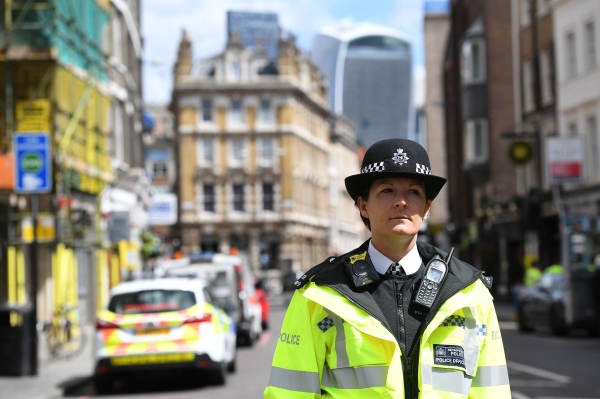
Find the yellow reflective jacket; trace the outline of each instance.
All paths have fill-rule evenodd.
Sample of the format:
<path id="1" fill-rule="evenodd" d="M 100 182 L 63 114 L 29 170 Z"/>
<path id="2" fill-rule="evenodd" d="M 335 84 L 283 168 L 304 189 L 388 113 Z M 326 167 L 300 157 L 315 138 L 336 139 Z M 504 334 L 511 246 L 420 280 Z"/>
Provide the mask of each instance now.
<path id="1" fill-rule="evenodd" d="M 273 361 L 269 384 L 264 392 L 264 399 L 353 398 L 405 398 L 405 377 L 417 382 L 418 398 L 511 398 L 504 351 L 499 327 L 491 296 L 486 285 L 490 281 L 477 270 L 454 258 L 450 264 L 449 272 L 436 301 L 421 327 L 420 340 L 414 347 L 419 353 L 404 354 L 391 331 L 380 320 L 381 316 L 369 301 L 370 294 L 353 285 L 343 268 L 350 268 L 352 259 L 365 259 L 368 241 L 356 250 L 339 258 L 333 258 L 316 267 L 318 274 L 312 276 L 307 272 L 304 283 L 294 294 L 283 323 Z M 418 243 L 418 250 L 426 264 L 434 254 L 446 255 L 434 247 Z M 410 365 L 409 359 L 415 359 L 418 354 L 418 363 Z"/>

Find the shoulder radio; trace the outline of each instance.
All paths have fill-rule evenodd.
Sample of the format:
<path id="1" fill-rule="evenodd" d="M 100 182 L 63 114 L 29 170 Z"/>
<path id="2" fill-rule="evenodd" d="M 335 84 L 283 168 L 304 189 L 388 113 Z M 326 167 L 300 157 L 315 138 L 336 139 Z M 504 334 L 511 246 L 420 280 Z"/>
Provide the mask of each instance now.
<path id="1" fill-rule="evenodd" d="M 430 309 L 432 305 L 447 274 L 450 261 L 453 254 L 454 248 L 452 248 L 444 261 L 438 254 L 427 264 L 425 274 L 419 288 L 414 302 L 425 308 Z"/>

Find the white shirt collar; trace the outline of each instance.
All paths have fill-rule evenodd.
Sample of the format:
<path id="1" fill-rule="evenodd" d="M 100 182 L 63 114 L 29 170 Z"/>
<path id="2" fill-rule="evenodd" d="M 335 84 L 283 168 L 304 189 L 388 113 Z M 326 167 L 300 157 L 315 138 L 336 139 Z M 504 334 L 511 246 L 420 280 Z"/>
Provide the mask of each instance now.
<path id="1" fill-rule="evenodd" d="M 417 272 L 422 264 L 422 260 L 415 244 L 411 250 L 399 262 L 407 275 L 413 274 Z M 385 274 L 390 265 L 394 262 L 384 255 L 374 247 L 371 240 L 369 243 L 368 252 L 373 265 L 377 272 L 381 274 Z"/>

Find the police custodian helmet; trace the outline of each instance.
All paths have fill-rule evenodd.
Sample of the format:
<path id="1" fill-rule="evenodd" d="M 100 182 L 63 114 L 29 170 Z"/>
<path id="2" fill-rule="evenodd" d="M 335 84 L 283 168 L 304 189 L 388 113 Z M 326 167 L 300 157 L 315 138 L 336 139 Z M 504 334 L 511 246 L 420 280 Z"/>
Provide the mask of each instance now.
<path id="1" fill-rule="evenodd" d="M 447 181 L 444 177 L 436 176 L 432 174 L 429 158 L 425 149 L 417 143 L 408 139 L 394 138 L 379 141 L 370 146 L 366 152 L 362 162 L 360 174 L 353 175 L 346 177 L 345 184 L 347 191 L 355 202 L 363 188 L 375 180 L 390 177 L 410 177 L 421 180 L 425 183 L 426 187 L 427 198 L 433 200 Z"/>

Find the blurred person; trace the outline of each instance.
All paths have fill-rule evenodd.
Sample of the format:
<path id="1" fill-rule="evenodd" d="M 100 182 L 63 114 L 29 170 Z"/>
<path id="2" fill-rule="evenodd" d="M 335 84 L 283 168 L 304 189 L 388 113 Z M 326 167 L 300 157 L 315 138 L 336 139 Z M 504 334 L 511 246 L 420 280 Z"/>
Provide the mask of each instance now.
<path id="1" fill-rule="evenodd" d="M 386 139 L 373 144 L 365 154 L 360 173 L 345 178 L 346 187 L 372 237 L 355 250 L 341 256 L 329 258 L 306 273 L 295 284 L 296 290 L 285 316 L 274 356 L 269 384 L 264 393 L 265 399 L 330 397 L 335 398 L 366 397 L 416 398 L 421 397 L 452 398 L 511 398 L 503 345 L 490 291 L 491 279 L 473 267 L 455 258 L 450 258 L 446 273 L 438 280 L 428 264 L 435 257 L 443 260 L 451 257 L 436 247 L 417 241 L 417 235 L 434 199 L 447 180 L 432 174 L 428 154 L 418 143 L 404 139 Z M 430 307 L 421 305 L 421 284 L 427 279 L 424 289 L 438 290 Z"/>
<path id="2" fill-rule="evenodd" d="M 532 264 L 525 272 L 524 280 L 524 284 L 526 288 L 533 286 L 542 276 L 541 265 L 540 267 L 539 261 L 535 260 Z"/>
<path id="3" fill-rule="evenodd" d="M 565 271 L 564 270 L 563 266 L 557 263 L 555 263 L 549 266 L 544 269 L 543 274 L 561 274 Z"/>

